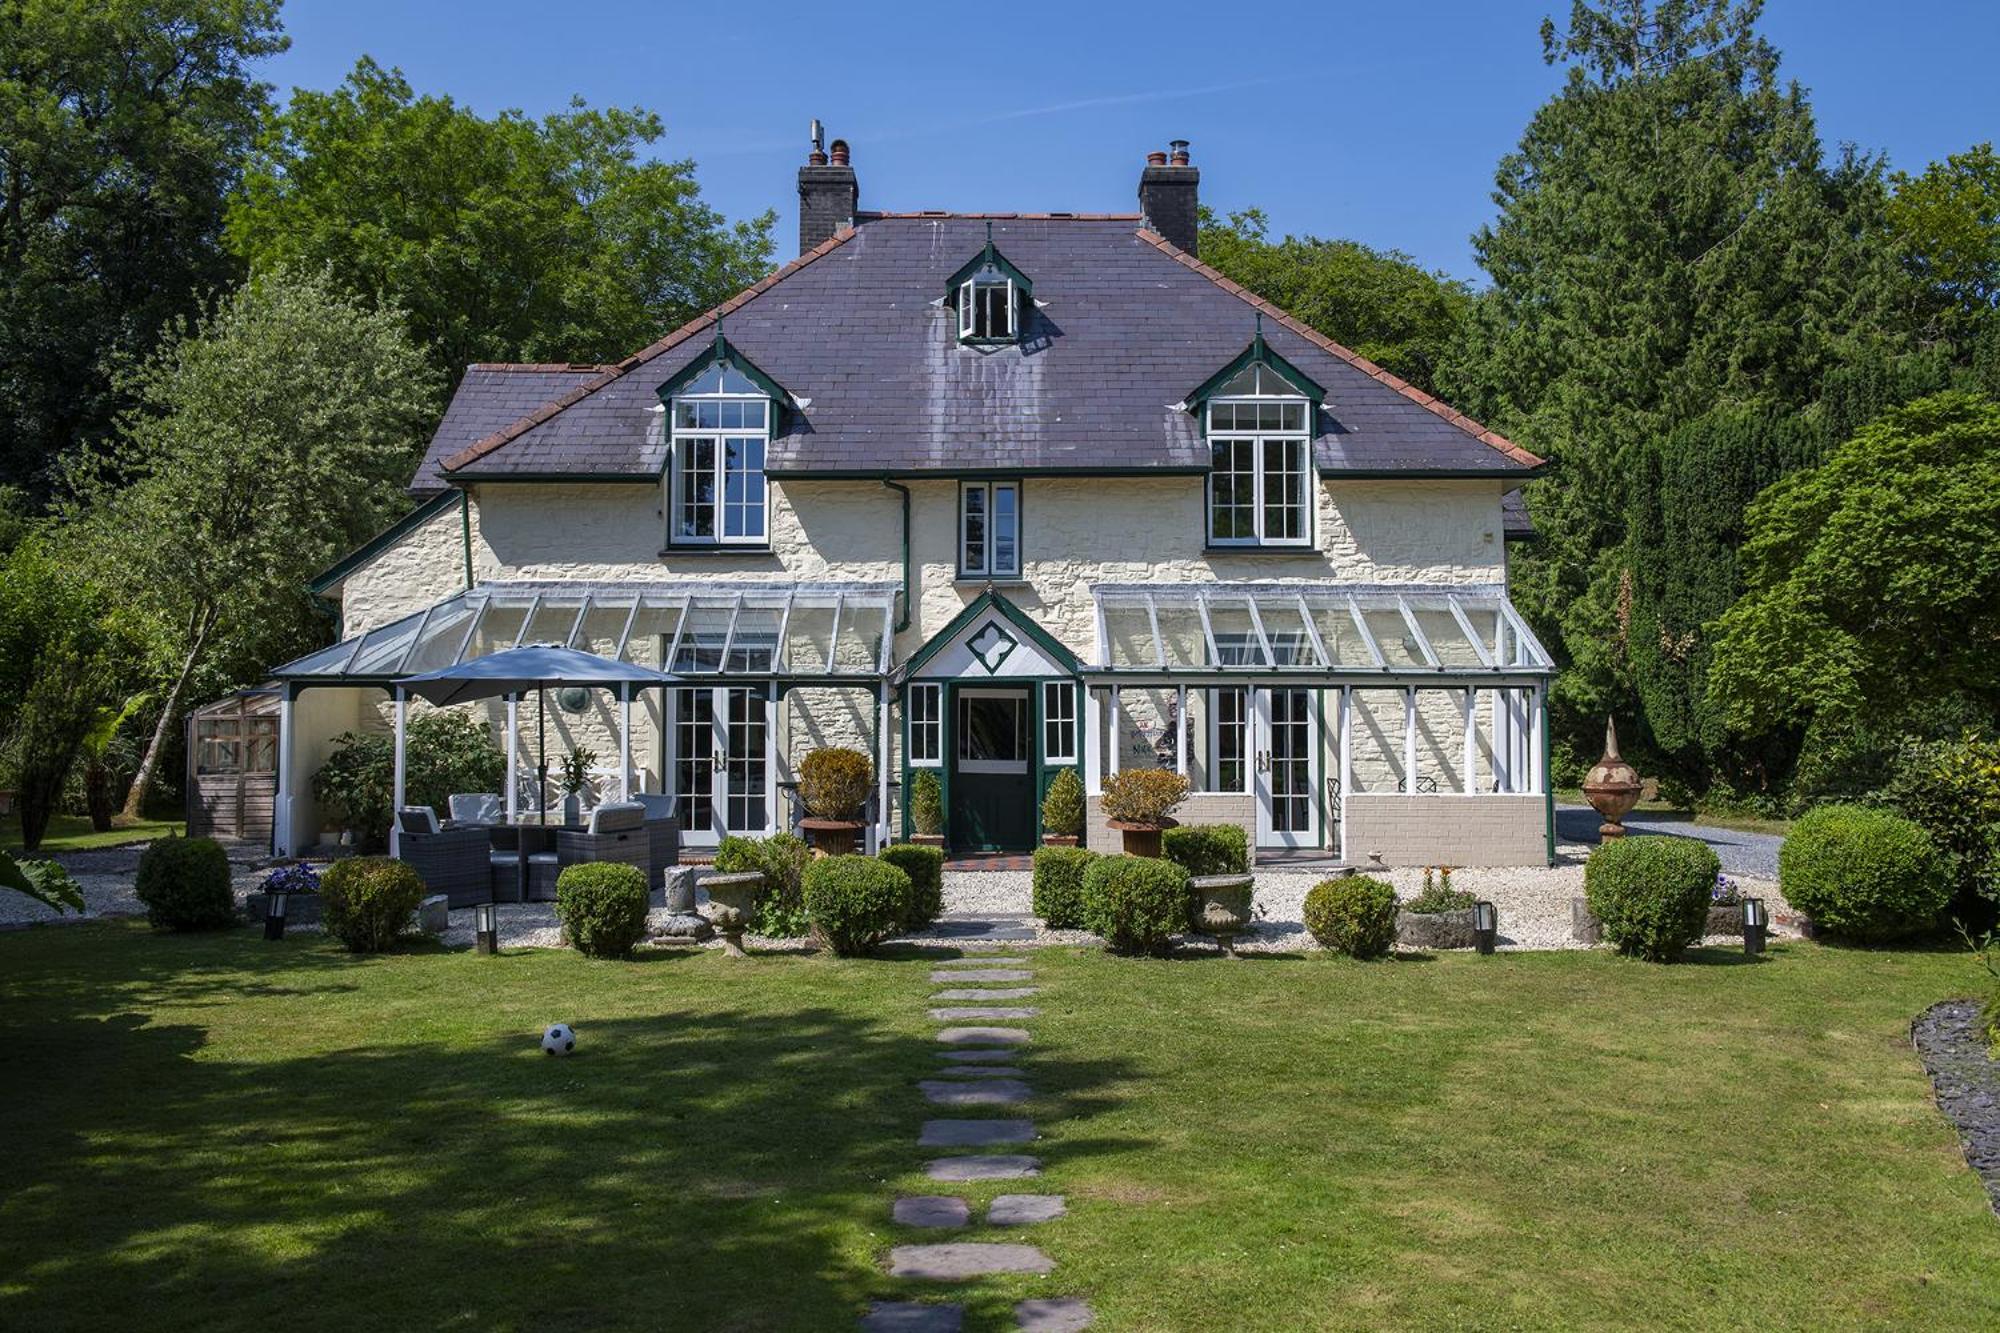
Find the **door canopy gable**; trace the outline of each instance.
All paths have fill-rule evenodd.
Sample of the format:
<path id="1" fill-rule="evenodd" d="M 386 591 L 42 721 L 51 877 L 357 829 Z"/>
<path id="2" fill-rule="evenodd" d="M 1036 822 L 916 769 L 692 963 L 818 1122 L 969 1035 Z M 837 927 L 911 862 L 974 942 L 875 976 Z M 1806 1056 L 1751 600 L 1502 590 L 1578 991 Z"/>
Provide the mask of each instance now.
<path id="1" fill-rule="evenodd" d="M 1004 680 L 1077 675 L 1081 665 L 1075 655 L 998 591 L 989 587 L 915 653 L 905 668 L 905 676 L 912 679 Z"/>

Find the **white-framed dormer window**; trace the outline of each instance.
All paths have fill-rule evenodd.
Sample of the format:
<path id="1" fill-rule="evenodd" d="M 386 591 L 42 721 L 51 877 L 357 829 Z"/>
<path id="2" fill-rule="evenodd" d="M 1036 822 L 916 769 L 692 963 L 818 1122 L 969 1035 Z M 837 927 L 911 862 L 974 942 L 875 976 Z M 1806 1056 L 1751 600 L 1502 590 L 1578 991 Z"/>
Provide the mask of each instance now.
<path id="1" fill-rule="evenodd" d="M 995 270 L 985 270 L 959 285 L 959 337 L 969 341 L 1013 341 L 1016 336 L 1016 295 L 1013 280 Z"/>
<path id="2" fill-rule="evenodd" d="M 934 767 L 942 765 L 941 686 L 936 683 L 914 682 L 908 686 L 906 700 L 909 763 L 917 767 Z"/>
<path id="3" fill-rule="evenodd" d="M 671 475 L 669 505 L 669 544 L 687 546 L 734 545 L 762 546 L 768 542 L 768 492 L 764 470 L 773 408 L 768 393 L 738 371 L 725 366 L 701 376 L 671 404 Z"/>
<path id="4" fill-rule="evenodd" d="M 961 484 L 959 510 L 959 571 L 960 577 L 1019 578 L 1021 570 L 1021 531 L 1020 488 L 1017 482 L 969 482 Z"/>
<path id="5" fill-rule="evenodd" d="M 1205 427 L 1211 447 L 1211 469 L 1208 485 L 1208 543 L 1215 546 L 1302 545 L 1310 543 L 1310 402 L 1299 390 L 1266 365 L 1253 364 L 1220 388 L 1205 404 Z"/>

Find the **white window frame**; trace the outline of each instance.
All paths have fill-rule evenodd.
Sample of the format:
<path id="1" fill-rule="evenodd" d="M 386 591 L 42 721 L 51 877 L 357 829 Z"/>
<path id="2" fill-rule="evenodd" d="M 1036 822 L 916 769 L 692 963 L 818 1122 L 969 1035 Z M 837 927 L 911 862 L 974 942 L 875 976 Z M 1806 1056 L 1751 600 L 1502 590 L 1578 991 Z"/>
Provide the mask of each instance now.
<path id="1" fill-rule="evenodd" d="M 669 426 L 668 547 L 699 548 L 728 546 L 767 547 L 770 542 L 771 489 L 766 468 L 776 403 L 764 393 L 706 393 L 675 396 L 668 406 Z M 728 443 L 733 440 L 754 440 L 759 446 L 761 462 L 754 470 L 761 479 L 762 501 L 761 530 L 754 534 L 727 534 Z M 683 445 L 691 448 L 700 440 L 711 443 L 714 455 L 708 471 L 715 491 L 709 507 L 713 532 L 707 536 L 683 535 L 680 522 L 692 472 L 683 463 Z M 760 428 L 707 428 L 681 425 L 681 404 L 760 403 L 764 422 Z"/>
<path id="2" fill-rule="evenodd" d="M 1316 480 L 1310 445 L 1313 410 L 1310 400 L 1295 392 L 1218 396 L 1203 403 L 1204 428 L 1211 450 L 1211 469 L 1205 489 L 1205 527 L 1207 544 L 1213 547 L 1307 547 L 1313 543 Z M 1252 536 L 1218 536 L 1215 523 L 1217 499 L 1212 455 L 1216 445 L 1248 442 L 1252 449 Z M 1299 534 L 1276 537 L 1267 534 L 1267 486 L 1266 443 L 1288 445 L 1296 450 L 1299 479 Z M 1297 430 L 1235 427 L 1232 410 L 1230 426 L 1221 428 L 1215 425 L 1216 407 L 1237 405 L 1297 407 L 1300 426 Z M 1263 366 L 1257 366 L 1257 386 L 1261 392 L 1267 380 L 1282 385 L 1283 379 Z"/>
<path id="3" fill-rule="evenodd" d="M 1030 732 L 1032 702 L 1024 688 L 981 688 L 961 687 L 955 691 L 955 705 L 961 715 L 975 699 L 1004 699 L 1016 704 L 1017 731 L 1015 736 L 1018 758 L 1014 760 L 978 760 L 965 757 L 964 749 L 971 731 L 961 723 L 955 726 L 955 772 L 971 774 L 1018 775 L 1029 772 L 1033 753 L 1033 738 Z"/>
<path id="4" fill-rule="evenodd" d="M 936 682 L 910 682 L 906 695 L 906 743 L 910 766 L 914 768 L 939 768 L 943 767 L 942 740 L 942 686 Z M 928 754 L 919 754 L 919 736 L 924 738 Z M 918 703 L 920 697 L 928 698 L 927 716 Z"/>
<path id="5" fill-rule="evenodd" d="M 1070 680 L 1044 682 L 1042 688 L 1042 762 L 1046 765 L 1075 763 L 1077 758 L 1077 741 L 1079 726 L 1075 684 Z M 1061 744 L 1067 731 L 1067 745 Z"/>
<path id="6" fill-rule="evenodd" d="M 1208 755 L 1204 775 L 1209 782 L 1208 792 L 1236 795 L 1248 794 L 1252 788 L 1253 751 L 1250 688 L 1246 686 L 1212 687 L 1206 691 Z M 1222 735 L 1226 728 L 1239 737 L 1238 763 L 1241 769 L 1240 784 L 1234 788 L 1221 785 L 1222 752 Z M 1224 693 L 1236 696 L 1238 703 L 1236 717 L 1225 724 L 1222 717 L 1221 697 Z"/>
<path id="7" fill-rule="evenodd" d="M 1022 489 L 1019 482 L 961 482 L 958 503 L 958 573 L 960 577 L 1017 580 L 1022 577 L 1023 557 Z M 1012 538 L 1013 560 L 1011 568 L 1000 568 L 995 558 L 997 542 L 995 517 L 997 496 L 1003 491 L 1012 495 Z M 983 496 L 985 526 L 976 564 L 971 560 L 967 500 L 967 496 L 976 492 Z"/>
<path id="8" fill-rule="evenodd" d="M 959 291 L 959 336 L 962 341 L 995 342 L 1011 341 L 1017 339 L 1017 295 L 1012 277 L 983 278 L 974 277 L 962 282 Z M 1005 289 L 1005 328 L 1001 331 L 977 331 L 979 297 L 982 289 Z"/>

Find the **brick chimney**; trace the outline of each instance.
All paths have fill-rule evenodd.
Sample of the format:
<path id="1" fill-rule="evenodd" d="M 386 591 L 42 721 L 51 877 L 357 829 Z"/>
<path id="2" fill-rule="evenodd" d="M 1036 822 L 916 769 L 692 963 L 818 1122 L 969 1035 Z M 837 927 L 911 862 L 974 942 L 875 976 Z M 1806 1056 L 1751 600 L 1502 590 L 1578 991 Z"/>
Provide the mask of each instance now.
<path id="1" fill-rule="evenodd" d="M 1170 154 L 1151 153 L 1139 184 L 1139 201 L 1146 226 L 1178 248 L 1194 256 L 1198 249 L 1198 194 L 1199 170 L 1190 165 L 1187 140 L 1174 140 L 1170 146 Z"/>
<path id="2" fill-rule="evenodd" d="M 841 230 L 854 225 L 858 202 L 858 187 L 855 173 L 849 162 L 849 146 L 842 140 L 833 141 L 830 152 L 823 146 L 823 128 L 816 119 L 811 122 L 811 149 L 807 163 L 798 172 L 799 212 L 799 253 L 803 254 L 813 249 Z"/>

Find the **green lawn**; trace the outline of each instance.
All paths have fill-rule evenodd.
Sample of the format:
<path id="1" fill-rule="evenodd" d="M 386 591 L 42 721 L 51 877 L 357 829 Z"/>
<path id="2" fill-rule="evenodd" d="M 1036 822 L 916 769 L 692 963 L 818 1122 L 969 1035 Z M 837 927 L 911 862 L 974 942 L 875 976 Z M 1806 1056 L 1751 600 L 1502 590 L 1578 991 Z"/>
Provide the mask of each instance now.
<path id="1" fill-rule="evenodd" d="M 114 820 L 114 829 L 101 833 L 94 830 L 88 817 L 58 814 L 52 817 L 37 856 L 58 852 L 87 850 L 147 841 L 181 832 L 185 825 L 180 821 L 149 819 L 127 821 L 120 817 Z M 22 846 L 19 814 L 0 815 L 0 849 L 19 851 Z"/>
<path id="2" fill-rule="evenodd" d="M 0 934 L 0 1253 L 0 1328 L 850 1329 L 865 1301 L 900 1289 L 879 1273 L 895 1191 L 923 1192 L 915 1079 L 935 1066 L 923 961 L 770 957 L 735 966 L 709 953 L 600 964 L 555 951 L 488 958 L 433 951 L 357 960 L 310 938 L 166 937 L 120 923 Z M 1915 1012 L 1971 983 L 1962 954 L 1849 952 L 1788 943 L 1754 966 L 1721 952 L 1669 969 L 1580 953 L 1355 963 L 1323 958 L 1156 962 L 1042 950 L 1033 1068 L 1049 1188 L 1069 1195 L 1072 1216 L 1034 1229 L 1057 1273 L 967 1285 L 971 1330 L 997 1330 L 1023 1294 L 1083 1294 L 1106 1329 L 1870 1327 L 1964 1329 L 2000 1327 L 2000 1228 L 1929 1095 L 1905 1034 Z M 538 1054 L 541 1024 L 576 1022 L 582 1049 L 566 1062 Z M 976 1201 L 1018 1186 L 970 1186 Z"/>

